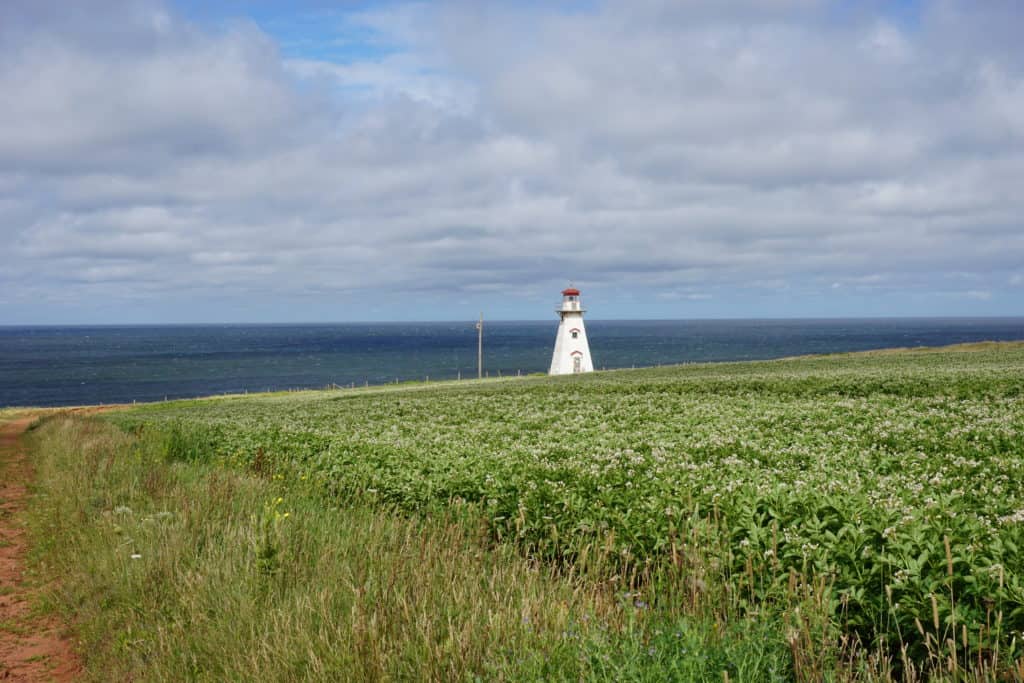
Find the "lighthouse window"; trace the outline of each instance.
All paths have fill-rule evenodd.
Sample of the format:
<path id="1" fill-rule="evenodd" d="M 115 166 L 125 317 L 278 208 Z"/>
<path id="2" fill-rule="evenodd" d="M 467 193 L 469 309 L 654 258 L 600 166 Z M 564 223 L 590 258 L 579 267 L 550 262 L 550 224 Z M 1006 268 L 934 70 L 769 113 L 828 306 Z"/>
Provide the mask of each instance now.
<path id="1" fill-rule="evenodd" d="M 571 332 L 571 336 L 573 339 L 577 339 L 579 334 L 577 330 L 572 330 Z"/>

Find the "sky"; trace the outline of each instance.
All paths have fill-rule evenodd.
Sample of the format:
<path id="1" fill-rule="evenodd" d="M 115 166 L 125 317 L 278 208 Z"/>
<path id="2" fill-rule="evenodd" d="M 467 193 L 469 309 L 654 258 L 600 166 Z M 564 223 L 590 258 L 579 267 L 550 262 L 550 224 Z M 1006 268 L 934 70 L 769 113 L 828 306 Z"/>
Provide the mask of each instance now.
<path id="1" fill-rule="evenodd" d="M 892 2 L 808 0 L 646 0 L 551 2 L 243 2 L 239 0 L 4 0 L 0 5 L 0 324 L 44 324 L 421 320 L 548 319 L 566 285 L 579 286 L 592 319 L 675 318 L 1024 315 L 1024 9 L 1017 0 Z"/>

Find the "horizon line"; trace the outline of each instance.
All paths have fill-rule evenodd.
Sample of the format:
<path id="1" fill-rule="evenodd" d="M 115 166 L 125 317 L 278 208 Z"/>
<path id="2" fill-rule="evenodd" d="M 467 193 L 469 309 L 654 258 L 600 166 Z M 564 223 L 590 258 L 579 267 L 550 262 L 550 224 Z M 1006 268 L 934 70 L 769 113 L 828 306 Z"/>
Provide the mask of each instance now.
<path id="1" fill-rule="evenodd" d="M 0 328 L 91 327 L 102 327 L 243 326 L 290 326 L 396 324 L 449 324 L 458 323 L 475 324 L 477 319 L 450 319 L 406 320 L 389 320 L 281 321 L 243 321 L 209 322 L 192 321 L 146 322 L 10 323 L 0 323 Z M 1017 315 L 978 315 L 974 316 L 954 315 L 950 316 L 922 315 L 833 316 L 788 316 L 732 317 L 656 318 L 589 318 L 588 322 L 682 322 L 773 321 L 914 320 L 1024 320 L 1024 313 Z M 557 319 L 489 318 L 484 317 L 484 323 L 557 323 Z"/>

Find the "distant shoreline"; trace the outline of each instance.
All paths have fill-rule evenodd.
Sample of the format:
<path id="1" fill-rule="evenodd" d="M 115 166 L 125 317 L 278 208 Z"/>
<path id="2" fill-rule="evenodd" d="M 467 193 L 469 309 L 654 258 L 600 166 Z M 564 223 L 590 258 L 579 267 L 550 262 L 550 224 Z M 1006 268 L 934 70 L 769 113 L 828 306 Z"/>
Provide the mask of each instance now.
<path id="1" fill-rule="evenodd" d="M 264 397 L 302 393 L 341 392 L 374 393 L 434 388 L 440 385 L 469 386 L 476 384 L 545 379 L 549 376 L 545 373 L 531 373 L 518 376 L 512 375 L 478 378 L 468 377 L 461 379 L 441 379 L 430 381 L 411 380 L 358 386 L 343 386 L 312 388 L 297 388 L 262 391 L 210 394 L 170 398 L 162 400 L 85 404 L 60 406 L 0 406 L 0 420 L 7 414 L 27 411 L 64 412 L 98 412 L 180 401 L 198 401 Z M 595 374 L 627 372 L 639 372 L 658 368 L 665 369 L 697 365 L 740 365 L 762 363 L 775 363 L 819 358 L 823 359 L 837 357 L 964 352 L 1024 348 L 1024 336 L 1019 340 L 991 340 L 936 346 L 898 347 L 852 351 L 796 355 L 773 358 L 725 361 L 689 361 L 631 368 L 595 369 Z"/>

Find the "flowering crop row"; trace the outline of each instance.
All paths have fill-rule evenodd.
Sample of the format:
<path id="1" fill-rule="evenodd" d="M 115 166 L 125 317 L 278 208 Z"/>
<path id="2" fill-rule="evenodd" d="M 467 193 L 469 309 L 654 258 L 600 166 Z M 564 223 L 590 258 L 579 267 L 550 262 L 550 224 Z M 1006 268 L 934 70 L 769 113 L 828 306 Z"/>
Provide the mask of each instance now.
<path id="1" fill-rule="evenodd" d="M 861 636 L 891 635 L 913 645 L 924 622 L 977 650 L 1020 637 L 1024 626 L 1024 346 L 983 350 L 840 356 L 601 373 L 585 376 L 184 402 L 144 407 L 117 417 L 125 426 L 172 425 L 201 435 L 208 447 L 202 455 L 248 464 L 267 457 L 282 471 L 301 473 L 339 495 L 368 496 L 415 511 L 464 499 L 482 507 L 496 536 L 515 538 L 535 552 L 562 557 L 589 543 L 614 536 L 619 554 L 628 561 L 662 558 L 676 538 L 709 521 L 723 538 L 722 576 L 736 583 L 756 569 L 764 596 L 785 585 L 792 571 L 827 578 L 833 590 L 836 619 Z"/>

